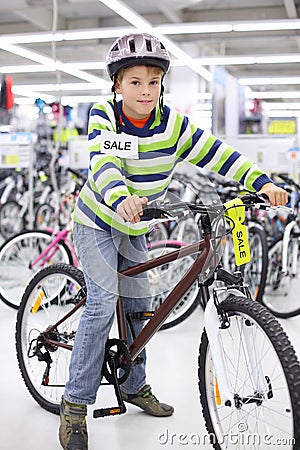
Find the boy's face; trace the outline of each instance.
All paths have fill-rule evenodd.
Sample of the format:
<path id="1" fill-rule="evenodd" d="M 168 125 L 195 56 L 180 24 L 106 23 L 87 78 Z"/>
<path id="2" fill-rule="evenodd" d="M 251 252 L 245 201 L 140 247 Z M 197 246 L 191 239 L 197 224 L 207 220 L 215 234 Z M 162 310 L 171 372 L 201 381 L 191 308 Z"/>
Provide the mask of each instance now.
<path id="1" fill-rule="evenodd" d="M 144 66 L 135 66 L 125 70 L 121 81 L 117 81 L 116 86 L 116 91 L 118 94 L 122 94 L 123 100 L 123 108 L 126 115 L 135 119 L 143 119 L 148 116 L 158 103 L 161 87 L 161 81 L 162 75 L 152 68 Z"/>

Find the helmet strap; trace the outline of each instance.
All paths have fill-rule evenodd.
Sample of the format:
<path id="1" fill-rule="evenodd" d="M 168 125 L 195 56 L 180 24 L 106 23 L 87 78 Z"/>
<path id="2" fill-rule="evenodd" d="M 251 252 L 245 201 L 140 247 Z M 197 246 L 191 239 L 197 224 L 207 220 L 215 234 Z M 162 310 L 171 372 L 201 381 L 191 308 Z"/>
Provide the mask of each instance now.
<path id="1" fill-rule="evenodd" d="M 121 126 L 120 119 L 118 111 L 116 96 L 115 86 L 116 82 L 116 74 L 113 81 L 114 81 L 111 91 L 113 92 L 113 107 L 116 124 L 116 130 L 117 134 L 121 134 Z"/>
<path id="2" fill-rule="evenodd" d="M 159 108 L 161 116 L 160 120 L 161 122 L 162 123 L 164 119 L 164 107 L 163 100 L 164 86 L 162 82 L 161 83 L 161 88 L 159 100 Z M 163 79 L 162 80 L 163 82 Z"/>

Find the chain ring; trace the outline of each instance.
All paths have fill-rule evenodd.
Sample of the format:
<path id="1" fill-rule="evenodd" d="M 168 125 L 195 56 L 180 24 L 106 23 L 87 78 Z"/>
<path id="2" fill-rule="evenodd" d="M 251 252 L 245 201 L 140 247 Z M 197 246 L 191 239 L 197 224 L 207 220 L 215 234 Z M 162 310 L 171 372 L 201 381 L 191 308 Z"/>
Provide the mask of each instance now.
<path id="1" fill-rule="evenodd" d="M 105 355 L 102 370 L 102 374 L 105 378 L 110 384 L 114 384 L 114 378 L 111 372 L 109 361 L 115 357 L 117 369 L 122 369 L 122 375 L 117 375 L 118 384 L 120 385 L 125 382 L 129 375 L 131 368 L 131 357 L 127 345 L 122 340 L 115 338 L 111 339 L 108 339 L 106 344 Z M 116 350 L 112 349 L 117 346 Z"/>

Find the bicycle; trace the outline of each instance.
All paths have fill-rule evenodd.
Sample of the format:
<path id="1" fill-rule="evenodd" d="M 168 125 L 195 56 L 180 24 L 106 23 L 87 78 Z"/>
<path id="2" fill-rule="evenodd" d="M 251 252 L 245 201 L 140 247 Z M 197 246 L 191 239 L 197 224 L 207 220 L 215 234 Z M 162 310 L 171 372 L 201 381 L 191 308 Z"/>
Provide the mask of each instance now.
<path id="1" fill-rule="evenodd" d="M 43 267 L 56 263 L 61 262 L 78 266 L 78 260 L 73 246 L 71 241 L 68 237 L 71 229 L 67 227 L 63 230 L 55 231 L 53 229 L 43 230 L 29 230 L 19 233 L 5 241 L 0 248 L 0 298 L 6 305 L 18 310 L 23 292 L 31 277 L 39 270 Z"/>
<path id="2" fill-rule="evenodd" d="M 207 206 L 189 204 L 184 206 L 180 201 L 177 205 L 162 205 L 145 208 L 144 216 L 169 219 L 191 210 L 201 213 L 203 239 L 197 242 L 125 270 L 121 274 L 129 277 L 188 255 L 196 255 L 193 265 L 176 285 L 156 312 L 142 311 L 125 316 L 121 296 L 118 301 L 116 310 L 118 337 L 108 339 L 102 373 L 102 385 L 113 385 L 118 405 L 113 407 L 94 409 L 93 418 L 111 416 L 126 413 L 126 408 L 120 394 L 120 386 L 127 378 L 132 364 L 139 364 L 141 351 L 160 328 L 187 290 L 198 280 L 205 309 L 204 316 L 205 324 L 199 349 L 198 370 L 200 400 L 207 429 L 211 438 L 211 444 L 216 449 L 230 449 L 230 437 L 234 432 L 237 437 L 242 433 L 238 426 L 241 421 L 245 424 L 248 433 L 258 435 L 258 441 L 266 434 L 274 439 L 286 439 L 293 442 L 293 448 L 299 448 L 300 436 L 300 366 L 293 348 L 285 332 L 274 316 L 260 304 L 253 301 L 240 273 L 228 273 L 220 264 L 223 235 L 220 231 L 223 204 Z M 69 361 L 79 319 L 86 300 L 85 284 L 82 272 L 71 266 L 59 264 L 47 267 L 38 272 L 28 285 L 24 293 L 18 313 L 16 327 L 16 347 L 18 362 L 24 381 L 30 393 L 37 403 L 50 412 L 58 414 L 60 401 L 68 374 Z M 264 201 L 256 194 L 241 196 L 240 203 L 225 205 L 226 214 L 233 211 L 237 217 L 231 214 L 227 217 L 233 225 L 232 230 L 235 236 L 240 229 L 239 213 L 246 205 Z M 135 335 L 135 320 L 148 320 L 140 334 Z M 128 343 L 127 324 L 133 336 L 133 342 Z M 251 448 L 260 449 L 259 442 Z M 247 242 L 244 238 L 242 244 L 247 248 Z M 239 257 L 243 256 L 240 243 Z"/>
<path id="3" fill-rule="evenodd" d="M 298 295 L 300 284 L 299 278 L 300 260 L 300 253 L 299 249 L 300 237 L 300 228 L 299 209 L 300 187 L 295 181 L 283 174 L 277 174 L 285 183 L 284 188 L 290 192 L 290 208 L 286 209 L 285 215 L 280 211 L 280 217 L 277 213 L 272 219 L 272 223 L 276 227 L 274 232 L 269 235 L 268 256 L 269 263 L 266 277 L 264 294 L 261 300 L 265 307 L 271 311 L 276 317 L 283 318 L 289 318 L 300 314 L 300 307 Z"/>

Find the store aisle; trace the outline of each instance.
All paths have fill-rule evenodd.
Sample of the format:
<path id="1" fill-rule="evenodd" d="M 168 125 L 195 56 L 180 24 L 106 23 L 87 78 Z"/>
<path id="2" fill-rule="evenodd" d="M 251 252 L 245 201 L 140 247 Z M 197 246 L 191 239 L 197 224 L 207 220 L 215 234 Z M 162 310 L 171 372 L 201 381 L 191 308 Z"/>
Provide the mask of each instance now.
<path id="1" fill-rule="evenodd" d="M 197 378 L 197 360 L 198 348 L 203 322 L 203 314 L 199 307 L 189 319 L 175 328 L 158 333 L 148 347 L 148 365 L 149 381 L 152 385 L 154 392 L 162 401 L 169 402 L 175 407 L 175 414 L 169 418 L 157 418 L 148 416 L 137 408 L 129 405 L 127 414 L 111 418 L 99 419 L 92 419 L 92 408 L 90 408 L 89 417 L 90 450 L 98 450 L 110 448 L 114 450 L 154 450 L 192 448 L 210 449 L 209 444 L 195 445 L 195 439 L 204 440 L 205 430 L 198 397 Z M 16 312 L 0 302 L 0 353 L 1 369 L 0 373 L 1 405 L 1 450 L 57 450 L 61 448 L 57 439 L 58 418 L 39 407 L 29 394 L 22 380 L 17 364 L 14 339 Z M 300 319 L 296 318 L 282 322 L 300 357 L 299 329 Z M 109 387 L 100 388 L 101 400 L 109 401 L 105 406 L 113 406 L 110 401 L 111 392 Z"/>

